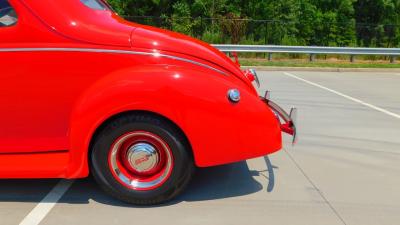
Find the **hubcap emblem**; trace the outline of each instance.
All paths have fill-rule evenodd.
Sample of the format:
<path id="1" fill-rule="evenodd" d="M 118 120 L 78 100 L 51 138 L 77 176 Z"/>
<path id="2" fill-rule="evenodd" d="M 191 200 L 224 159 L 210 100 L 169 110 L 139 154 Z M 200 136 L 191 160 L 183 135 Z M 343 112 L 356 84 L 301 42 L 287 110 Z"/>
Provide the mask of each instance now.
<path id="1" fill-rule="evenodd" d="M 143 173 L 148 172 L 152 170 L 156 167 L 159 162 L 159 155 L 156 149 L 151 145 L 147 143 L 137 143 L 128 149 L 127 155 L 127 159 L 129 163 L 133 170 L 139 173 Z"/>
<path id="2" fill-rule="evenodd" d="M 144 162 L 148 161 L 150 157 L 151 156 L 147 155 L 143 157 L 136 160 L 135 161 L 135 165 L 137 166 Z"/>

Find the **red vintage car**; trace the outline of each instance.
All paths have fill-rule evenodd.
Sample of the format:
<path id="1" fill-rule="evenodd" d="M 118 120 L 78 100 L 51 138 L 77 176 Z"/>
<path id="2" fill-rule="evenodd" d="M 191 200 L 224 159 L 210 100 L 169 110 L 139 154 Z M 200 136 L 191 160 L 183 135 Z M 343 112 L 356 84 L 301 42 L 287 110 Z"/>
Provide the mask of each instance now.
<path id="1" fill-rule="evenodd" d="M 206 167 L 230 163 L 266 155 L 278 151 L 282 146 L 281 131 L 295 136 L 295 127 L 292 117 L 266 97 L 260 97 L 254 86 L 258 78 L 254 70 L 242 70 L 229 57 L 207 44 L 189 37 L 172 32 L 125 21 L 114 12 L 104 0 L 0 0 L 0 178 L 84 178 L 91 172 L 101 187 L 107 192 L 118 199 L 135 204 L 157 204 L 171 199 L 182 191 L 192 176 L 195 167 Z"/>

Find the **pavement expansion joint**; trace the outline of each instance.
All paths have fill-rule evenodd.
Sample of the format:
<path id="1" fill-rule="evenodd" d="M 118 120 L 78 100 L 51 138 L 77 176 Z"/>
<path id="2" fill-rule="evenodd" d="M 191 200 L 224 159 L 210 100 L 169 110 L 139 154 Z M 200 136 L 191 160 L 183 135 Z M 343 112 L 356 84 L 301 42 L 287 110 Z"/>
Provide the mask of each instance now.
<path id="1" fill-rule="evenodd" d="M 290 159 L 303 175 L 307 180 L 313 187 L 318 193 L 320 196 L 333 212 L 341 222 L 345 225 L 347 225 L 346 221 L 343 218 L 339 213 L 329 201 L 322 192 L 311 179 L 305 172 L 291 154 L 285 149 L 282 150 L 287 154 Z"/>

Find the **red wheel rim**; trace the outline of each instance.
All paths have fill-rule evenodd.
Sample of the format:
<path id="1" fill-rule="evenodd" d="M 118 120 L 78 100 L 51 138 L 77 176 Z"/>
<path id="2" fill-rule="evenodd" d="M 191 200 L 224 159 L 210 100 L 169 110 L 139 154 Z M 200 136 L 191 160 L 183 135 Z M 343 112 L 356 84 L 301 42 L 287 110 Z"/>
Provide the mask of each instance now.
<path id="1" fill-rule="evenodd" d="M 144 131 L 136 131 L 127 133 L 119 137 L 112 145 L 110 149 L 108 158 L 110 170 L 117 181 L 129 189 L 138 190 L 150 190 L 158 188 L 167 181 L 171 174 L 173 167 L 173 155 L 167 143 L 160 137 L 152 133 Z"/>

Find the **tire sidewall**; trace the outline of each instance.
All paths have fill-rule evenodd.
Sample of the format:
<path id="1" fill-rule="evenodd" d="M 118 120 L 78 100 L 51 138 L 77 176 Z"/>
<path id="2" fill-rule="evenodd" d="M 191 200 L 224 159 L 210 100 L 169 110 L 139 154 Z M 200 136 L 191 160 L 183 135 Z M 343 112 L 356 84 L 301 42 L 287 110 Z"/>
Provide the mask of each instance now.
<path id="1" fill-rule="evenodd" d="M 105 185 L 106 188 L 118 198 L 133 198 L 137 200 L 144 200 L 161 201 L 173 197 L 174 192 L 178 191 L 180 185 L 186 176 L 185 172 L 187 172 L 188 163 L 191 163 L 190 158 L 184 145 L 182 140 L 171 132 L 171 128 L 167 127 L 155 120 L 156 121 L 140 122 L 124 122 L 119 126 L 114 126 L 106 128 L 99 137 L 96 142 L 92 151 L 92 165 L 95 178 Z M 109 154 L 112 145 L 120 136 L 133 131 L 144 131 L 152 133 L 158 136 L 168 144 L 173 156 L 173 167 L 169 178 L 160 186 L 154 189 L 148 190 L 137 190 L 131 189 L 118 182 L 112 173 L 109 166 Z"/>

